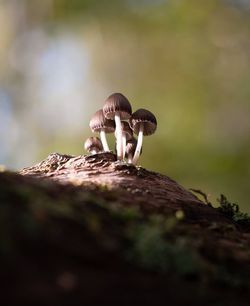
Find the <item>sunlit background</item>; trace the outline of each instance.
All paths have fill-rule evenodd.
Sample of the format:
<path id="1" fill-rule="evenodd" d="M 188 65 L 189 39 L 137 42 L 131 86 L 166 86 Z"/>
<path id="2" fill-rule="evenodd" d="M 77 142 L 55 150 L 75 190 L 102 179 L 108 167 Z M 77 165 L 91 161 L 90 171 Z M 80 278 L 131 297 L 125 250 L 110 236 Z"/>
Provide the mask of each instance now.
<path id="1" fill-rule="evenodd" d="M 75 155 L 83 153 L 83 142 L 91 133 L 88 126 L 89 120 L 94 111 L 102 107 L 104 99 L 112 92 L 121 92 L 127 96 L 135 110 L 140 107 L 150 109 L 158 118 L 158 129 L 156 134 L 145 138 L 140 164 L 144 167 L 166 174 L 185 186 L 200 189 L 211 195 L 210 199 L 214 202 L 221 192 L 231 200 L 238 203 L 244 211 L 250 212 L 250 60 L 250 0 L 118 0 L 114 1 L 80 0 L 0 0 L 0 163 L 14 170 L 36 163 L 53 151 Z"/>

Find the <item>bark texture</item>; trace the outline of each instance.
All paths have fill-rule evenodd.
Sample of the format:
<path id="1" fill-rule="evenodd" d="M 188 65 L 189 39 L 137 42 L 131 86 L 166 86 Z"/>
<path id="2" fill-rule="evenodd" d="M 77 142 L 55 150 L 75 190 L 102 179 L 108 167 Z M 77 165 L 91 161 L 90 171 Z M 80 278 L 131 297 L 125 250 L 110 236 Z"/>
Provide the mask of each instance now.
<path id="1" fill-rule="evenodd" d="M 44 179 L 48 178 L 55 181 L 65 184 L 70 183 L 80 187 L 102 186 L 110 190 L 122 192 L 118 201 L 127 205 L 140 205 L 141 209 L 145 211 L 158 212 L 175 212 L 182 209 L 190 221 L 194 220 L 200 222 L 214 221 L 219 220 L 224 223 L 229 220 L 212 208 L 207 206 L 192 193 L 187 190 L 170 178 L 161 174 L 149 171 L 143 168 L 120 162 L 113 153 L 102 153 L 86 156 L 72 156 L 53 153 L 45 160 L 34 166 L 23 169 L 20 174 Z"/>
<path id="2" fill-rule="evenodd" d="M 250 273 L 250 239 L 249 228 L 243 227 L 219 210 L 204 203 L 194 195 L 169 177 L 117 161 L 115 154 L 103 153 L 86 156 L 72 156 L 53 153 L 48 158 L 36 165 L 24 169 L 18 173 L 4 172 L 0 173 L 0 255 L 2 255 L 0 280 L 2 284 L 4 305 L 36 304 L 47 305 L 167 305 L 249 305 Z"/>

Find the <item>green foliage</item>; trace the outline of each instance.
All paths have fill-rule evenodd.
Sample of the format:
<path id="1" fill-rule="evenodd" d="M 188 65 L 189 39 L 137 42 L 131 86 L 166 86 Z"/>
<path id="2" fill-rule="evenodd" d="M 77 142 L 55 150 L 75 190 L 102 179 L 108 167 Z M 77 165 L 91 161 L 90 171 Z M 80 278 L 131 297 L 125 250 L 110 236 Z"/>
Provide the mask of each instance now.
<path id="1" fill-rule="evenodd" d="M 241 212 L 238 204 L 229 202 L 226 197 L 225 195 L 221 194 L 220 198 L 217 201 L 219 202 L 220 206 L 218 209 L 224 214 L 230 218 L 234 221 L 239 224 L 244 225 L 250 226 L 250 216 L 246 213 Z"/>
<path id="2" fill-rule="evenodd" d="M 250 226 L 250 216 L 246 213 L 241 212 L 238 204 L 229 202 L 225 195 L 221 194 L 220 198 L 216 200 L 220 205 L 218 209 L 219 210 L 225 215 L 237 223 L 246 226 Z M 212 202 L 208 201 L 208 197 L 206 193 L 200 190 L 190 188 L 190 190 L 197 194 L 201 196 L 206 204 L 211 207 L 213 207 Z"/>

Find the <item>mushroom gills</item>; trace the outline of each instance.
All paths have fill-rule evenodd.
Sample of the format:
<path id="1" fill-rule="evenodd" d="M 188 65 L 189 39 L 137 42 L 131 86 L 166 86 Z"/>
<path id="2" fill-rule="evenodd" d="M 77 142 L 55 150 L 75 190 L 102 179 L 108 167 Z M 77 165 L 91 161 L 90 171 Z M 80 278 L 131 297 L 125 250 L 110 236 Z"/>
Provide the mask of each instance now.
<path id="1" fill-rule="evenodd" d="M 103 149 L 106 153 L 106 151 L 110 151 L 109 148 L 106 137 L 106 133 L 113 133 L 115 130 L 115 125 L 113 121 L 106 118 L 105 117 L 102 109 L 99 109 L 99 110 L 95 112 L 90 121 L 89 125 L 92 132 L 99 133 L 100 135 L 101 140 Z"/>
<path id="2" fill-rule="evenodd" d="M 115 126 L 117 142 L 116 150 L 117 152 L 117 156 L 118 160 L 122 160 L 123 156 L 123 147 L 122 132 L 123 132 L 121 119 L 122 120 L 126 120 L 130 119 L 132 113 L 132 109 L 130 104 L 128 100 L 123 94 L 119 93 L 112 93 L 105 101 L 105 103 L 103 107 L 103 111 L 104 115 L 107 119 L 111 119 L 115 121 Z"/>
<path id="3" fill-rule="evenodd" d="M 87 138 L 84 144 L 84 146 L 85 150 L 91 153 L 92 154 L 96 154 L 103 150 L 103 148 L 101 140 L 97 137 L 91 137 Z"/>

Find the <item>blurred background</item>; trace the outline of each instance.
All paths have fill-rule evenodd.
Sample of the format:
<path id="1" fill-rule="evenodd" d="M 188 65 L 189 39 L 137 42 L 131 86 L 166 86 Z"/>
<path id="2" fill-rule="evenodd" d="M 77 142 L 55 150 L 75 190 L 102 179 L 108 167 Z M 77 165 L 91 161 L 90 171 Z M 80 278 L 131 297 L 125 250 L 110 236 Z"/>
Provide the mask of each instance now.
<path id="1" fill-rule="evenodd" d="M 158 129 L 155 135 L 145 138 L 140 164 L 144 167 L 170 176 L 186 187 L 200 189 L 209 194 L 212 202 L 223 192 L 230 200 L 238 203 L 243 211 L 250 211 L 250 59 L 250 0 L 118 0 L 114 1 L 80 0 L 0 0 L 0 163 L 14 170 L 31 165 L 45 158 L 51 151 L 75 155 L 84 153 L 83 142 L 91 133 L 88 126 L 91 115 L 102 106 L 106 97 L 113 92 L 121 92 L 129 98 L 134 110 L 141 107 L 151 110 L 158 118 Z"/>

